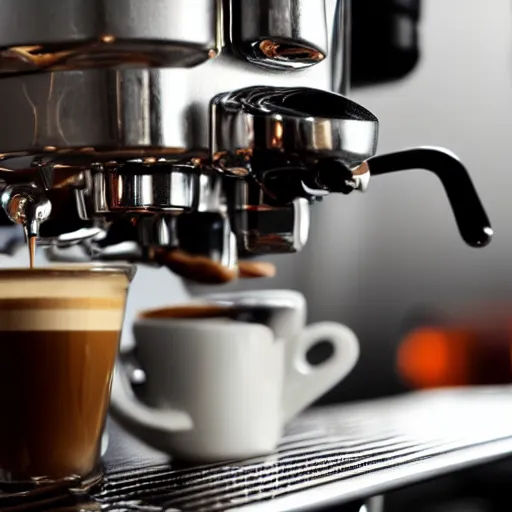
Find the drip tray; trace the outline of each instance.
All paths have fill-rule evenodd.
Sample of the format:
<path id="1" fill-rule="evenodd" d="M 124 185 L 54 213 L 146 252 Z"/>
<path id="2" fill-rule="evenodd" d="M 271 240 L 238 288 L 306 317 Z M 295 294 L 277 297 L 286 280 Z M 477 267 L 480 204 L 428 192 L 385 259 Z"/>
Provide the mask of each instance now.
<path id="1" fill-rule="evenodd" d="M 294 511 L 345 502 L 375 494 L 455 470 L 490 461 L 512 453 L 512 387 L 412 393 L 397 397 L 360 403 L 312 409 L 290 425 L 276 455 L 268 458 L 187 468 L 175 467 L 158 454 L 120 433 L 117 426 L 112 425 L 110 447 L 107 453 L 108 475 L 103 489 L 96 498 L 106 504 L 136 503 L 177 510 L 251 510 Z"/>
<path id="2" fill-rule="evenodd" d="M 371 496 L 429 478 L 512 455 L 512 388 L 506 387 L 422 392 L 365 402 L 312 409 L 290 424 L 277 452 L 273 457 L 189 468 L 170 463 L 166 457 L 149 449 L 128 435 L 113 423 L 109 424 L 110 443 L 106 458 L 107 475 L 101 490 L 93 497 L 100 510 L 165 512 L 177 510 L 184 511 L 244 510 L 251 511 L 298 511 L 347 502 Z M 52 510 L 58 510 L 55 502 Z"/>

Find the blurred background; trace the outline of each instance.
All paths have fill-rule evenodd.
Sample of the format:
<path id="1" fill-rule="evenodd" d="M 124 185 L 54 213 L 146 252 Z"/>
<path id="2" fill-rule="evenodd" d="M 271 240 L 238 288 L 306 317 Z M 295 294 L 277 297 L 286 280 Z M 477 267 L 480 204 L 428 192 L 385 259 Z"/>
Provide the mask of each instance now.
<path id="1" fill-rule="evenodd" d="M 345 323 L 358 334 L 361 344 L 361 359 L 351 376 L 324 398 L 322 402 L 353 400 L 397 393 L 409 388 L 446 384 L 477 383 L 478 379 L 485 381 L 485 368 L 473 372 L 472 365 L 481 360 L 489 328 L 467 324 L 468 311 L 490 312 L 500 303 L 499 336 L 495 336 L 495 359 L 505 361 L 501 378 L 512 381 L 507 310 L 510 302 L 510 322 L 512 326 L 512 279 L 508 279 L 512 256 L 512 165 L 507 156 L 512 134 L 512 7 L 511 0 L 422 0 L 354 0 L 352 98 L 374 112 L 380 122 L 379 153 L 420 145 L 443 146 L 455 152 L 467 166 L 494 227 L 495 238 L 489 247 L 477 251 L 461 241 L 446 197 L 435 175 L 420 171 L 373 179 L 367 194 L 332 195 L 313 209 L 310 242 L 301 254 L 274 258 L 278 276 L 270 280 L 240 282 L 214 289 L 267 288 L 291 288 L 303 292 L 308 300 L 309 321 L 332 320 Z M 122 345 L 132 344 L 131 321 L 139 309 L 185 301 L 189 293 L 213 292 L 212 288 L 185 283 L 164 269 L 140 268 L 131 290 Z M 11 265 L 25 264 L 26 250 L 21 251 Z M 431 331 L 412 332 L 428 325 L 438 326 Z M 448 349 L 455 344 L 460 348 L 457 357 Z"/>

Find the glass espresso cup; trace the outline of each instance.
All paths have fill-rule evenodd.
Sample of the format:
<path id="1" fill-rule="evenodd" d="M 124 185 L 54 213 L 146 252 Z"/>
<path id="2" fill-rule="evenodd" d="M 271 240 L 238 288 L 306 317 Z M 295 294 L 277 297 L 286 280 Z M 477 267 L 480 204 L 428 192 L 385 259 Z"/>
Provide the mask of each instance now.
<path id="1" fill-rule="evenodd" d="M 112 374 L 118 350 L 128 288 L 134 273 L 134 267 L 128 266 L 98 267 L 68 267 L 37 269 L 0 269 L 0 490 L 32 488 L 36 484 L 70 481 L 70 488 L 79 491 L 88 489 L 101 479 L 100 451 L 102 434 L 109 404 Z"/>

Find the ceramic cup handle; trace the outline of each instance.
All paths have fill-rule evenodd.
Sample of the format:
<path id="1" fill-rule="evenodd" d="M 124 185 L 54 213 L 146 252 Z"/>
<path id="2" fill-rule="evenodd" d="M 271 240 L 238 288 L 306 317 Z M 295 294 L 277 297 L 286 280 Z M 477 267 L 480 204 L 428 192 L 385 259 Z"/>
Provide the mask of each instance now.
<path id="1" fill-rule="evenodd" d="M 113 417 L 117 419 L 121 424 L 127 424 L 127 426 L 143 428 L 163 432 L 177 432 L 193 429 L 193 422 L 189 414 L 184 411 L 176 410 L 158 410 L 148 406 L 139 401 L 133 392 L 127 370 L 122 359 L 118 359 L 114 372 L 111 395 L 111 410 Z"/>
<path id="2" fill-rule="evenodd" d="M 354 368 L 359 356 L 359 342 L 352 330 L 345 326 L 332 322 L 321 322 L 307 326 L 297 338 L 293 341 L 292 360 L 288 362 L 288 367 L 283 398 L 283 418 L 286 423 L 343 379 Z M 313 365 L 308 362 L 306 357 L 310 348 L 323 340 L 331 343 L 334 349 L 332 355 L 325 361 L 317 365 Z"/>

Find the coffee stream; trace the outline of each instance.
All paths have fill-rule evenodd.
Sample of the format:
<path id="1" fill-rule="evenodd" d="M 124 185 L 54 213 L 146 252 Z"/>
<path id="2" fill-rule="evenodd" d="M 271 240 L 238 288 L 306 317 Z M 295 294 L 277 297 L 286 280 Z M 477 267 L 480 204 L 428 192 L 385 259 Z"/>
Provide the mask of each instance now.
<path id="1" fill-rule="evenodd" d="M 37 237 L 33 236 L 29 236 L 28 239 L 29 259 L 30 270 L 31 269 L 33 269 L 35 265 L 35 254 Z"/>

